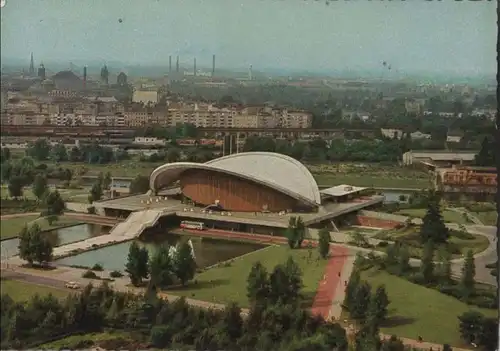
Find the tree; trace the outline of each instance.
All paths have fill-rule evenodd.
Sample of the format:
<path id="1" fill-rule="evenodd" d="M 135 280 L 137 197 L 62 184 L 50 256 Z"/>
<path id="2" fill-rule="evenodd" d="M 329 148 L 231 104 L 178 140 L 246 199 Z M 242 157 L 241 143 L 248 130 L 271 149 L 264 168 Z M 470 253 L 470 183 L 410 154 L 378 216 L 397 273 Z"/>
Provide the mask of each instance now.
<path id="1" fill-rule="evenodd" d="M 364 320 L 366 317 L 368 307 L 370 303 L 371 291 L 371 286 L 367 282 L 361 281 L 355 292 L 352 306 L 349 311 L 352 318 L 358 320 Z"/>
<path id="2" fill-rule="evenodd" d="M 477 166 L 485 166 L 494 167 L 495 165 L 495 143 L 494 141 L 490 142 L 489 138 L 485 137 L 481 143 L 481 147 L 479 152 L 475 157 L 475 162 Z"/>
<path id="3" fill-rule="evenodd" d="M 436 244 L 446 243 L 449 237 L 449 231 L 445 224 L 441 214 L 440 206 L 439 202 L 440 202 L 439 196 L 433 192 L 428 193 L 428 203 L 426 215 L 424 216 L 423 221 L 420 232 L 420 239 L 422 244 L 424 244 L 431 240 Z"/>
<path id="4" fill-rule="evenodd" d="M 188 242 L 183 242 L 179 247 L 176 253 L 175 258 L 175 262 L 174 266 L 175 274 L 180 281 L 182 285 L 185 285 L 189 280 L 193 279 L 196 271 L 196 263 L 193 254 L 191 246 Z"/>
<path id="5" fill-rule="evenodd" d="M 251 303 L 262 303 L 266 302 L 267 297 L 269 293 L 269 278 L 268 273 L 265 267 L 258 261 L 253 264 L 247 279 L 247 297 Z"/>
<path id="6" fill-rule="evenodd" d="M 48 159 L 49 155 L 50 155 L 51 147 L 49 143 L 46 139 L 39 139 L 34 142 L 35 143 L 30 143 L 26 151 L 27 156 L 33 157 L 35 159 L 39 161 L 43 161 Z"/>
<path id="7" fill-rule="evenodd" d="M 58 216 L 62 214 L 66 207 L 65 203 L 60 194 L 56 189 L 55 191 L 51 192 L 49 192 L 45 198 L 45 205 L 47 209 L 47 215 L 52 216 Z"/>
<path id="8" fill-rule="evenodd" d="M 285 273 L 288 280 L 288 292 L 286 302 L 289 303 L 299 300 L 301 290 L 303 285 L 302 280 L 302 273 L 299 266 L 291 256 L 289 256 L 285 265 Z"/>
<path id="9" fill-rule="evenodd" d="M 24 181 L 22 177 L 18 176 L 15 176 L 10 178 L 8 186 L 9 195 L 13 198 L 17 199 L 23 195 L 23 191 Z"/>
<path id="10" fill-rule="evenodd" d="M 140 248 L 137 242 L 134 241 L 130 246 L 125 270 L 129 275 L 131 282 L 134 286 L 138 286 L 142 284 L 142 280 L 148 278 L 148 252 L 146 248 Z"/>
<path id="11" fill-rule="evenodd" d="M 288 240 L 289 247 L 293 249 L 294 248 L 300 248 L 302 243 L 305 238 L 305 234 L 306 230 L 304 223 L 301 217 L 290 216 L 289 223 L 286 232 L 286 236 Z"/>
<path id="12" fill-rule="evenodd" d="M 111 186 L 112 180 L 111 174 L 110 172 L 106 172 L 102 181 L 102 188 L 108 190 L 109 190 L 110 186 Z"/>
<path id="13" fill-rule="evenodd" d="M 65 145 L 61 143 L 59 143 L 52 147 L 51 152 L 51 158 L 56 162 L 60 162 L 67 161 L 68 159 L 68 154 Z"/>
<path id="14" fill-rule="evenodd" d="M 472 250 L 468 250 L 466 255 L 462 269 L 461 284 L 462 293 L 464 297 L 468 297 L 474 292 L 475 288 L 475 268 L 474 255 Z"/>
<path id="15" fill-rule="evenodd" d="M 171 148 L 167 150 L 166 157 L 166 161 L 169 163 L 174 163 L 179 161 L 180 159 L 180 153 L 178 149 L 174 148 Z"/>
<path id="16" fill-rule="evenodd" d="M 348 311 L 350 311 L 353 309 L 355 302 L 355 295 L 361 281 L 359 269 L 355 267 L 351 275 L 347 285 L 345 295 L 344 304 Z"/>
<path id="17" fill-rule="evenodd" d="M 132 180 L 129 186 L 130 195 L 131 194 L 142 194 L 148 192 L 149 188 L 150 188 L 149 177 L 138 175 L 137 177 Z"/>
<path id="18" fill-rule="evenodd" d="M 426 284 L 432 283 L 434 280 L 434 243 L 431 241 L 429 241 L 425 244 L 423 253 L 420 267 L 420 271 L 422 275 L 423 279 Z"/>
<path id="19" fill-rule="evenodd" d="M 321 257 L 325 259 L 327 258 L 329 254 L 330 242 L 330 233 L 327 228 L 322 228 L 319 232 L 318 234 L 319 238 L 318 245 L 318 249 Z"/>
<path id="20" fill-rule="evenodd" d="M 437 268 L 437 274 L 439 277 L 440 281 L 446 284 L 450 283 L 452 278 L 451 261 L 451 253 L 443 247 L 439 251 L 438 258 L 439 256 L 439 265 Z"/>
<path id="21" fill-rule="evenodd" d="M 169 253 L 169 247 L 161 245 L 158 249 L 153 256 L 149 264 L 151 281 L 155 286 L 162 287 L 167 287 L 173 284 L 174 280 L 174 263 Z"/>
<path id="22" fill-rule="evenodd" d="M 34 182 L 32 188 L 33 193 L 39 201 L 41 201 L 48 191 L 47 180 L 45 176 L 41 174 L 37 174 L 35 177 Z"/>
<path id="23" fill-rule="evenodd" d="M 477 340 L 482 328 L 482 325 L 484 320 L 484 316 L 480 312 L 474 311 L 469 311 L 464 313 L 458 317 L 459 321 L 459 328 L 461 337 L 465 342 L 469 344 L 475 342 L 476 344 L 478 340 Z"/>
<path id="24" fill-rule="evenodd" d="M 373 295 L 370 299 L 370 303 L 368 307 L 368 318 L 374 325 L 379 326 L 382 321 L 384 321 L 388 314 L 388 306 L 390 302 L 385 288 L 383 285 L 377 287 L 377 289 Z"/>
<path id="25" fill-rule="evenodd" d="M 398 256 L 396 258 L 398 261 L 398 272 L 401 276 L 411 270 L 410 259 L 411 257 L 410 252 L 408 246 L 403 244 L 399 248 L 398 252 Z"/>
<path id="26" fill-rule="evenodd" d="M 41 229 L 39 225 L 35 223 L 30 228 L 24 227 L 20 233 L 19 251 L 20 257 L 25 260 L 31 265 L 33 262 L 37 262 L 41 264 L 44 264 L 51 261 L 52 259 L 53 246 L 48 239 L 42 236 Z"/>
<path id="27" fill-rule="evenodd" d="M 91 204 L 95 201 L 99 201 L 102 197 L 103 196 L 103 192 L 101 184 L 101 182 L 97 181 L 98 182 L 94 183 L 90 191 L 89 197 L 88 199 Z"/>

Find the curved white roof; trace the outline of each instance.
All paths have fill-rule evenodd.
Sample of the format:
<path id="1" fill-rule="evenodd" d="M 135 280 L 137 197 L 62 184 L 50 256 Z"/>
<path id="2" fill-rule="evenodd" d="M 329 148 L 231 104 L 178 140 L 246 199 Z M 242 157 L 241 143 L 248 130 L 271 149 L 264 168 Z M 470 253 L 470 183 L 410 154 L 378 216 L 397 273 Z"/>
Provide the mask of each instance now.
<path id="1" fill-rule="evenodd" d="M 321 196 L 316 182 L 309 170 L 300 162 L 288 156 L 276 153 L 266 152 L 245 152 L 231 155 L 219 158 L 202 164 L 198 163 L 184 162 L 180 162 L 163 165 L 157 168 L 151 173 L 150 180 L 150 188 L 153 190 L 158 190 L 171 184 L 179 179 L 181 173 L 189 169 L 201 169 L 225 173 L 247 179 L 265 185 L 299 200 L 315 205 L 321 205 Z"/>

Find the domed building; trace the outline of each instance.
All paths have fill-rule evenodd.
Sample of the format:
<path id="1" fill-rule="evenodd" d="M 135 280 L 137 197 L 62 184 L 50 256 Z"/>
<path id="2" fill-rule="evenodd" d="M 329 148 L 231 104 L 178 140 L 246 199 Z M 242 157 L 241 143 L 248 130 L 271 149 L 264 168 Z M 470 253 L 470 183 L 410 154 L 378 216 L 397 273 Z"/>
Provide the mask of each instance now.
<path id="1" fill-rule="evenodd" d="M 61 71 L 52 76 L 51 78 L 57 90 L 61 90 L 78 91 L 83 89 L 83 80 L 71 71 Z"/>
<path id="2" fill-rule="evenodd" d="M 150 178 L 150 187 L 156 193 L 178 182 L 183 195 L 189 198 L 196 204 L 204 206 L 216 205 L 227 211 L 249 212 L 264 211 L 276 212 L 285 211 L 303 211 L 314 212 L 321 204 L 321 195 L 315 180 L 307 168 L 297 160 L 281 154 L 265 152 L 246 152 L 227 156 L 204 163 L 181 162 L 163 165 L 153 171 Z"/>

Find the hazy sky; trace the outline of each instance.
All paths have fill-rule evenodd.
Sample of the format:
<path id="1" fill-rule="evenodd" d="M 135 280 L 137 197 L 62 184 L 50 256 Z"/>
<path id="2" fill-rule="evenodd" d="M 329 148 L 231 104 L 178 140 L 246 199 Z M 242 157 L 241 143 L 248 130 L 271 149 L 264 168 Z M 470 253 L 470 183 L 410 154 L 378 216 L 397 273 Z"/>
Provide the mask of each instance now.
<path id="1" fill-rule="evenodd" d="M 421 71 L 442 71 L 467 74 L 496 72 L 496 2 L 457 2 L 449 0 L 428 2 L 416 0 L 374 1 L 332 1 L 327 7 L 323 1 L 280 0 L 25 0 L 6 0 L 6 5 L 1 11 L 1 57 L 29 60 L 30 51 L 34 52 L 36 62 L 45 61 L 80 62 L 84 60 L 103 62 L 114 61 L 129 63 L 168 63 L 168 56 L 180 54 L 181 62 L 191 63 L 196 55 L 198 66 L 211 67 L 211 54 L 216 53 L 218 67 L 245 67 L 252 63 L 255 69 L 264 67 L 321 70 L 382 70 L 381 61 L 387 61 L 399 73 Z"/>

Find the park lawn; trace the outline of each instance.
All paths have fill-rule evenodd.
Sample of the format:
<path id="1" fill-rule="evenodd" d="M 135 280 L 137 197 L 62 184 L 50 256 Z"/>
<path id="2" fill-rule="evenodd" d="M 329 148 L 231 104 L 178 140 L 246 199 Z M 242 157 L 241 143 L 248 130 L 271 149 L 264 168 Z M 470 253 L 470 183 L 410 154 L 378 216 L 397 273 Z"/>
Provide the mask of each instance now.
<path id="1" fill-rule="evenodd" d="M 50 230 L 68 226 L 76 225 L 81 223 L 81 221 L 76 221 L 70 217 L 60 216 L 58 220 L 50 225 L 45 218 L 41 218 L 37 215 L 30 215 L 26 216 L 2 220 L 1 225 L 0 237 L 2 240 L 10 238 L 17 237 L 19 233 L 25 225 L 29 223 L 31 224 L 36 222 L 40 226 L 42 230 Z"/>
<path id="2" fill-rule="evenodd" d="M 489 245 L 488 239 L 484 235 L 468 234 L 464 235 L 458 231 L 451 230 L 447 246 L 452 254 L 452 258 L 459 258 L 466 254 L 468 250 L 472 250 L 474 255 L 487 249 Z M 423 247 L 419 240 L 420 226 L 412 226 L 397 230 L 387 231 L 383 231 L 373 237 L 377 239 L 391 241 L 398 240 L 409 245 L 408 247 L 411 257 L 417 258 L 421 258 L 423 253 Z M 386 251 L 386 247 L 377 247 L 376 250 Z M 435 259 L 438 259 L 439 254 L 439 250 L 436 250 Z"/>
<path id="3" fill-rule="evenodd" d="M 73 163 L 69 162 L 62 162 L 57 165 L 63 168 L 67 168 L 71 170 L 75 173 L 83 168 L 86 170 L 85 176 L 96 176 L 102 172 L 103 174 L 110 172 L 112 176 L 119 177 L 135 177 L 139 175 L 149 176 L 155 168 L 165 163 L 165 162 L 154 163 L 150 162 L 141 162 L 137 160 L 128 160 L 117 163 L 101 164 Z M 50 163 L 49 161 L 48 166 L 56 166 L 56 163 Z"/>
<path id="4" fill-rule="evenodd" d="M 285 263 L 289 256 L 292 256 L 302 270 L 303 287 L 302 292 L 305 298 L 304 307 L 311 307 L 318 285 L 324 274 L 327 261 L 320 259 L 317 250 L 312 249 L 311 254 L 311 259 L 308 263 L 309 249 L 290 250 L 287 246 L 270 246 L 254 252 L 240 258 L 235 258 L 230 265 L 226 265 L 222 264 L 217 267 L 211 268 L 206 271 L 195 276 L 195 282 L 189 284 L 184 288 L 173 289 L 166 291 L 169 294 L 184 296 L 190 298 L 214 303 L 227 304 L 231 302 L 236 302 L 242 307 L 248 307 L 248 300 L 246 295 L 247 279 L 249 273 L 252 266 L 255 262 L 259 261 L 267 268 L 268 272 L 272 271 L 276 265 Z"/>
<path id="5" fill-rule="evenodd" d="M 494 317 L 498 315 L 495 310 L 475 308 L 467 305 L 452 297 L 443 294 L 438 291 L 414 284 L 402 278 L 390 274 L 386 272 L 371 269 L 361 272 L 361 278 L 371 284 L 374 289 L 380 285 L 385 285 L 390 302 L 389 309 L 389 317 L 385 325 L 381 328 L 381 332 L 387 334 L 394 334 L 398 336 L 416 339 L 420 336 L 426 341 L 442 344 L 447 343 L 457 346 L 461 345 L 458 327 L 458 316 L 467 311 L 476 310 L 489 317 Z"/>
<path id="6" fill-rule="evenodd" d="M 423 189 L 429 186 L 429 180 L 421 178 L 412 178 L 393 176 L 389 176 L 382 174 L 372 174 L 368 175 L 361 172 L 357 173 L 353 172 L 352 174 L 337 173 L 331 172 L 333 173 L 313 173 L 314 178 L 319 186 L 333 186 L 345 184 L 356 186 L 380 188 L 398 188 L 419 189 Z"/>
<path id="7" fill-rule="evenodd" d="M 75 349 L 79 347 L 78 345 L 85 341 L 89 340 L 94 342 L 94 344 L 99 344 L 100 342 L 121 339 L 131 340 L 131 333 L 127 332 L 117 331 L 112 330 L 110 331 L 95 333 L 81 334 L 73 335 L 38 346 L 36 348 L 49 350 L 70 349 Z"/>
<path id="8" fill-rule="evenodd" d="M 486 211 L 484 212 L 472 212 L 472 214 L 479 218 L 483 223 L 485 225 L 496 226 L 497 224 L 497 219 L 498 215 L 496 211 Z"/>
<path id="9" fill-rule="evenodd" d="M 88 195 L 90 190 L 91 189 L 57 189 L 64 201 L 73 201 L 78 202 L 78 200 L 74 200 L 80 198 L 80 195 Z M 23 194 L 22 198 L 25 198 L 29 200 L 37 200 L 33 193 L 31 187 L 23 187 Z M 1 199 L 10 198 L 9 192 L 7 186 L 2 186 L 0 189 L 0 195 Z M 88 202 L 87 197 L 83 196 L 81 198 Z M 50 190 L 52 191 L 55 189 L 50 186 Z"/>
<path id="10" fill-rule="evenodd" d="M 27 301 L 34 295 L 38 293 L 40 295 L 47 295 L 50 293 L 56 297 L 63 299 L 67 297 L 69 293 L 63 289 L 24 282 L 8 279 L 2 278 L 1 283 L 1 290 L 2 294 L 7 294 L 16 301 L 20 302 Z"/>
<path id="11" fill-rule="evenodd" d="M 446 209 L 441 211 L 442 216 L 444 221 L 450 223 L 465 224 L 469 224 L 460 213 Z M 395 214 L 408 216 L 416 218 L 423 218 L 428 210 L 420 207 L 415 209 L 405 209 L 397 211 Z"/>

